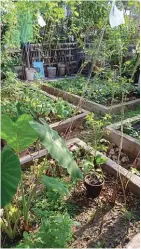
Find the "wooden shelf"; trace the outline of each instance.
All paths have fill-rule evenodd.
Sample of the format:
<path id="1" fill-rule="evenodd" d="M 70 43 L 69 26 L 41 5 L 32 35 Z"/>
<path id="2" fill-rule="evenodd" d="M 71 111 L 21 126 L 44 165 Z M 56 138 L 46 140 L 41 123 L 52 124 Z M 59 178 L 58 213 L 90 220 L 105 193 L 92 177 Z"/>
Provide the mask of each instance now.
<path id="1" fill-rule="evenodd" d="M 49 43 L 39 44 L 31 44 L 31 48 L 30 52 L 31 58 L 38 58 L 40 55 L 41 61 L 44 61 L 43 65 L 44 67 L 45 74 L 47 74 L 47 67 L 50 66 L 55 66 L 57 67 L 59 63 L 62 63 L 68 65 L 70 68 L 75 68 L 77 64 L 76 58 L 77 52 L 78 50 L 79 52 L 78 43 L 76 42 L 61 42 L 63 43 L 51 44 L 52 49 L 51 47 L 49 50 L 50 45 Z M 74 71 L 73 69 L 71 70 Z"/>
<path id="2" fill-rule="evenodd" d="M 57 45 L 65 45 L 63 44 L 68 45 L 76 45 L 79 43 L 75 42 L 63 42 L 61 43 L 57 43 Z M 30 45 L 35 46 L 38 47 L 36 46 L 41 47 L 45 45 L 50 45 L 50 43 L 44 43 L 42 44 L 32 44 Z"/>
<path id="3" fill-rule="evenodd" d="M 51 51 L 62 51 L 65 50 L 63 51 L 72 50 L 77 50 L 79 48 L 61 48 L 59 49 L 51 49 Z"/>
<path id="4" fill-rule="evenodd" d="M 62 51 L 73 50 L 77 50 L 79 48 L 61 48 L 59 49 L 51 49 L 48 51 Z M 31 52 L 40 52 L 42 51 L 35 50 L 31 50 Z"/>
<path id="5" fill-rule="evenodd" d="M 54 62 L 52 63 L 43 63 L 43 66 L 50 65 L 54 64 L 53 65 L 60 63 L 61 62 Z"/>
<path id="6" fill-rule="evenodd" d="M 53 65 L 60 63 L 64 63 L 63 64 L 67 62 L 63 62 L 59 61 L 61 62 L 57 61 L 59 62 L 47 63 L 43 63 L 44 66 L 51 64 L 50 65 L 54 64 Z M 77 63 L 76 61 L 67 61 L 68 64 Z"/>

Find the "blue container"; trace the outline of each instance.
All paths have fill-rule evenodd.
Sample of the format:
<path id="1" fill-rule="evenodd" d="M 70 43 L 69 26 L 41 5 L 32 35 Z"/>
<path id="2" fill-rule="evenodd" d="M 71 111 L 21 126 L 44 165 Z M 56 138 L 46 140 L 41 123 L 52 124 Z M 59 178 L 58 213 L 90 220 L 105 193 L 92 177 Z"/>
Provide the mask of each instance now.
<path id="1" fill-rule="evenodd" d="M 36 71 L 34 75 L 34 78 L 37 79 L 45 78 L 44 71 L 43 62 L 33 62 L 33 67 Z"/>

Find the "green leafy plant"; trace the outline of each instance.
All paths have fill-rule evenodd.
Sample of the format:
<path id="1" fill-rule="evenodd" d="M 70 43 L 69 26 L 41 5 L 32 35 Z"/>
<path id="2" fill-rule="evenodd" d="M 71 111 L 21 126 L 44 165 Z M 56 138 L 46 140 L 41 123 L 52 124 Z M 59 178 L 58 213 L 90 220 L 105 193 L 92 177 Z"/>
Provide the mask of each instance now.
<path id="1" fill-rule="evenodd" d="M 100 241 L 100 239 L 95 246 L 95 248 L 103 248 L 104 246 L 104 241 Z"/>
<path id="2" fill-rule="evenodd" d="M 45 175 L 43 177 L 42 175 L 41 181 L 46 187 L 48 191 L 50 190 L 56 193 L 57 193 L 62 196 L 70 194 L 69 193 L 68 187 L 65 183 L 58 181 L 58 179 L 51 177 L 49 177 Z"/>
<path id="3" fill-rule="evenodd" d="M 2 113 L 1 119 L 2 117 L 1 128 L 2 129 L 1 136 L 2 138 L 7 141 L 7 144 L 18 153 L 26 149 L 30 145 L 37 140 L 37 134 L 31 127 L 29 123 L 32 119 L 32 116 L 25 114 L 24 114 L 21 116 L 19 118 L 16 122 L 13 122 L 7 115 L 3 114 Z"/>
<path id="4" fill-rule="evenodd" d="M 38 122 L 34 121 L 30 121 L 30 124 L 35 130 L 38 134 L 39 138 L 41 142 L 48 150 L 48 151 L 52 157 L 53 158 L 57 161 L 59 165 L 67 169 L 68 172 L 72 177 L 77 178 L 82 178 L 82 174 L 76 163 L 72 158 L 72 156 L 69 150 L 65 144 L 64 140 L 59 136 L 57 132 L 50 128 L 50 127 L 45 121 L 40 119 L 43 123 L 44 124 L 39 124 Z"/>
<path id="5" fill-rule="evenodd" d="M 125 208 L 122 208 L 122 211 L 126 219 L 130 221 L 132 219 L 133 215 L 133 213 L 129 211 Z"/>
<path id="6" fill-rule="evenodd" d="M 124 124 L 123 128 L 123 132 L 128 135 L 132 136 L 134 138 L 138 139 L 139 141 L 140 137 L 140 122 L 135 122 L 137 123 L 133 124 L 129 122 L 126 124 Z M 136 126 L 137 124 L 137 128 Z"/>
<path id="7" fill-rule="evenodd" d="M 102 156 L 102 155 L 99 154 L 94 157 L 92 157 L 92 161 L 88 160 L 82 160 L 82 162 L 81 163 L 84 176 L 89 175 L 87 174 L 94 173 L 97 177 L 99 179 L 103 179 L 104 177 L 103 172 L 100 166 L 101 165 L 103 165 L 106 161 L 107 163 L 107 159 Z"/>
<path id="8" fill-rule="evenodd" d="M 42 218 L 42 222 L 39 231 L 35 233 L 29 234 L 25 232 L 24 235 L 24 241 L 17 246 L 17 248 L 64 248 L 66 247 L 68 242 L 72 241 L 72 225 L 75 225 L 75 221 L 74 223 L 70 218 L 68 214 L 61 214 L 63 215 L 52 213 L 54 212 L 47 212 L 43 211 L 45 212 L 39 212 L 39 214 Z"/>
<path id="9" fill-rule="evenodd" d="M 132 173 L 138 175 L 136 176 L 140 176 L 140 170 L 139 170 L 135 168 L 131 167 L 130 170 Z"/>
<path id="10" fill-rule="evenodd" d="M 37 133 L 41 142 L 48 150 L 54 159 L 58 161 L 60 166 L 66 168 L 68 172 L 72 177 L 77 178 L 82 178 L 82 174 L 62 138 L 58 135 L 56 131 L 52 130 L 47 124 L 42 125 L 37 122 L 33 121 L 31 123 L 31 116 L 23 115 L 14 123 L 8 116 L 3 114 L 2 117 L 2 138 L 5 139 L 8 144 L 18 153 L 29 146 L 37 138 Z M 38 176 L 28 196 L 27 200 L 26 200 L 23 182 L 23 180 L 21 180 L 22 199 L 24 220 L 24 224 L 26 229 L 28 229 L 29 212 L 32 200 L 36 193 L 36 189 L 40 182 L 46 185 L 46 187 L 50 190 L 58 191 L 63 194 L 68 194 L 67 188 L 61 183 L 54 179 L 43 175 L 46 163 L 46 159 L 40 169 Z M 9 157 L 6 162 L 9 167 L 10 167 L 10 171 L 11 175 L 16 174 L 17 176 L 16 180 L 13 184 L 13 191 L 8 196 L 7 194 L 11 185 L 6 182 L 7 178 L 3 178 L 3 183 L 6 188 L 5 191 L 5 195 L 3 200 L 7 200 L 3 204 L 4 206 L 10 202 L 13 196 L 16 192 L 18 183 L 20 179 L 18 174 L 19 170 L 19 163 L 17 168 L 13 170 L 13 164 L 9 163 Z M 5 156 L 2 161 L 5 162 Z M 30 127 L 29 122 L 31 125 Z"/>
<path id="11" fill-rule="evenodd" d="M 3 231 L 7 234 L 10 239 L 14 239 L 16 235 L 18 232 L 18 226 L 20 219 L 21 215 L 21 211 L 16 207 L 11 205 L 12 204 L 10 204 L 5 207 L 4 212 L 2 216 L 5 216 L 5 218 L 3 217 L 1 217 L 1 223 L 0 221 L 2 230 Z"/>
<path id="12" fill-rule="evenodd" d="M 93 101 L 107 106 L 111 105 L 111 101 L 116 104 L 121 102 L 123 91 L 127 96 L 127 100 L 131 95 L 139 97 L 139 90 L 133 85 L 127 79 L 122 77 L 123 80 L 124 78 L 124 83 L 121 84 L 121 80 L 119 77 L 116 81 L 109 77 L 107 78 L 109 79 L 102 79 L 102 80 L 97 77 L 94 77 L 96 78 L 90 80 L 88 84 L 87 83 L 87 79 L 83 77 L 76 77 L 76 79 L 69 79 L 61 80 L 58 82 L 54 81 L 48 83 L 52 86 L 78 95 L 86 98 Z"/>
<path id="13" fill-rule="evenodd" d="M 100 142 L 103 136 L 103 128 L 111 123 L 111 116 L 108 114 L 107 114 L 103 117 L 101 119 L 97 119 L 93 113 L 91 113 L 87 115 L 86 120 L 86 124 L 91 128 L 92 128 L 93 133 L 94 137 L 94 139 L 93 146 L 95 150 L 99 150 L 101 148 L 101 144 Z"/>
<path id="14" fill-rule="evenodd" d="M 3 114 L 8 114 L 6 115 L 10 116 L 13 121 L 16 121 L 20 115 L 25 114 L 31 114 L 34 119 L 39 120 L 40 117 L 44 118 L 50 123 L 65 119 L 72 116 L 75 112 L 75 108 L 71 107 L 67 102 L 59 98 L 56 101 L 46 96 L 45 95 L 44 93 L 40 92 L 38 88 L 33 89 L 29 88 L 29 86 L 18 84 L 20 83 L 15 83 L 14 90 L 16 91 L 13 91 L 13 87 L 11 85 L 11 90 L 10 88 L 7 84 L 3 87 L 1 92 L 2 96 L 2 101 L 1 110 Z"/>
<path id="15" fill-rule="evenodd" d="M 9 203 L 12 199 L 13 195 L 16 193 L 18 185 L 21 179 L 21 171 L 20 162 L 18 156 L 11 150 L 12 149 L 7 147 L 3 149 L 1 157 L 1 166 L 2 164 L 1 171 L 1 175 L 2 173 L 1 180 L 1 207 L 3 207 Z"/>
<path id="16" fill-rule="evenodd" d="M 101 149 L 101 145 L 103 150 L 103 146 L 102 146 L 100 141 L 101 141 L 103 134 L 103 129 L 104 125 L 106 125 L 110 123 L 111 117 L 109 114 L 107 114 L 100 120 L 95 119 L 94 115 L 93 113 L 89 113 L 86 118 L 87 122 L 87 125 L 91 127 L 93 132 L 94 142 L 93 140 L 94 155 L 92 160 L 85 169 L 85 166 L 84 169 L 85 174 L 92 173 L 92 174 L 94 173 L 98 179 L 103 179 L 104 177 L 103 172 L 101 166 L 102 165 L 106 162 L 107 162 L 107 158 L 105 158 L 99 153 L 96 152 Z"/>
<path id="17" fill-rule="evenodd" d="M 137 107 L 133 110 L 128 110 L 128 111 L 124 113 L 124 119 L 129 118 L 131 118 L 140 114 L 140 109 L 141 108 Z M 121 120 L 121 114 L 115 114 L 117 115 L 112 115 L 112 123 L 113 123 L 117 122 Z"/>

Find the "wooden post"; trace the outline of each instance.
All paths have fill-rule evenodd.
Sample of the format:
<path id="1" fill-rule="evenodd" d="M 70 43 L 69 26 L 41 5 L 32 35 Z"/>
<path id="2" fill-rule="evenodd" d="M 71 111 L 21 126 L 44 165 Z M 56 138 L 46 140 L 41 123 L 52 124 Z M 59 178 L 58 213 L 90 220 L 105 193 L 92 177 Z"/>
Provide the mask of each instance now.
<path id="1" fill-rule="evenodd" d="M 138 85 L 138 89 L 140 90 L 140 75 L 139 73 Z"/>

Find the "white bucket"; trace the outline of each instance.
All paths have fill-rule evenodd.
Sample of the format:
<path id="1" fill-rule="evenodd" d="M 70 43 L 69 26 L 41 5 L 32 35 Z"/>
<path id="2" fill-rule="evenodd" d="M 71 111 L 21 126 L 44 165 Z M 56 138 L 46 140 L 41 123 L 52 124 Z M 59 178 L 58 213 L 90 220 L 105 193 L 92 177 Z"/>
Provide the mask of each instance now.
<path id="1" fill-rule="evenodd" d="M 33 81 L 34 79 L 34 77 L 35 69 L 31 68 L 30 69 L 26 68 L 25 70 L 26 74 L 26 79 L 29 81 Z"/>

